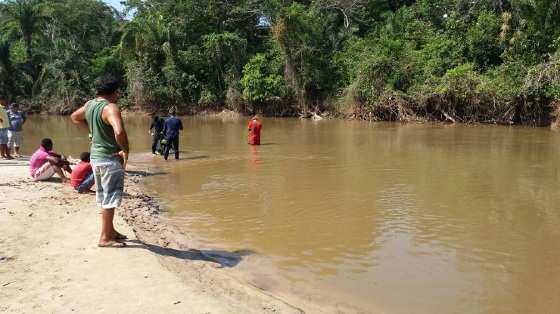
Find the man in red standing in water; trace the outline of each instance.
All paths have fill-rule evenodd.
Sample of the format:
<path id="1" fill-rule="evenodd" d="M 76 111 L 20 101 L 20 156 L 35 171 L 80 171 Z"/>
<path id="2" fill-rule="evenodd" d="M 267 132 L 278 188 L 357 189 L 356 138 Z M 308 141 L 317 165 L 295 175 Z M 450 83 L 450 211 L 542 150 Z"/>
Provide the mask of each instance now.
<path id="1" fill-rule="evenodd" d="M 260 136 L 261 130 L 263 126 L 257 115 L 256 115 L 249 121 L 248 125 L 249 137 L 249 142 L 247 142 L 251 145 L 260 145 Z"/>

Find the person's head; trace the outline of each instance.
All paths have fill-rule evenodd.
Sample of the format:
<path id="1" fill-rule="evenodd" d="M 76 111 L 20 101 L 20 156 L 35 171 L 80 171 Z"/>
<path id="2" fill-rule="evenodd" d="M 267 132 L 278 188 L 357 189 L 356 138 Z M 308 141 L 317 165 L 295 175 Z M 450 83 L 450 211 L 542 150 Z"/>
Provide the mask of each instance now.
<path id="1" fill-rule="evenodd" d="M 53 143 L 51 139 L 49 138 L 45 138 L 41 140 L 41 148 L 42 146 L 45 150 L 49 151 L 53 149 Z"/>
<path id="2" fill-rule="evenodd" d="M 80 155 L 80 160 L 83 162 L 90 162 L 90 153 L 88 152 L 82 152 Z"/>
<path id="3" fill-rule="evenodd" d="M 110 76 L 103 76 L 96 79 L 94 83 L 95 88 L 97 96 L 105 97 L 108 101 L 115 103 L 118 101 L 119 97 L 119 91 L 118 91 L 121 86 L 121 80 L 109 75 Z"/>
<path id="4" fill-rule="evenodd" d="M 173 106 L 169 108 L 169 115 L 174 116 L 176 115 L 177 110 L 175 106 Z"/>
<path id="5" fill-rule="evenodd" d="M 9 109 L 13 111 L 18 111 L 19 109 L 19 105 L 16 103 L 12 103 L 9 105 Z"/>
<path id="6" fill-rule="evenodd" d="M 254 120 L 258 120 L 260 118 L 259 114 L 255 114 L 252 119 Z"/>
<path id="7" fill-rule="evenodd" d="M 8 102 L 8 100 L 6 96 L 0 94 L 0 106 L 5 107 L 7 106 Z"/>
<path id="8" fill-rule="evenodd" d="M 153 121 L 156 122 L 160 119 L 159 118 L 158 115 L 154 115 L 153 117 Z"/>

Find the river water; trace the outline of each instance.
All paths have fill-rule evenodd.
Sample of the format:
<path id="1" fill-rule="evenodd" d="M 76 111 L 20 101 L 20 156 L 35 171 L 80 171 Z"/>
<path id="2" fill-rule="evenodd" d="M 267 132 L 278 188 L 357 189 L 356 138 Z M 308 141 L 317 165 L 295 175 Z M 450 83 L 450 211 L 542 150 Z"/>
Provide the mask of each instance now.
<path id="1" fill-rule="evenodd" d="M 240 268 L 269 280 L 269 290 L 287 283 L 292 291 L 311 289 L 316 299 L 326 295 L 368 311 L 389 313 L 560 313 L 560 220 L 559 161 L 560 135 L 547 129 L 514 127 L 373 123 L 335 120 L 316 122 L 291 119 L 264 119 L 262 146 L 254 147 L 246 145 L 246 122 L 184 117 L 185 130 L 181 139 L 183 160 L 164 162 L 149 155 L 148 119 L 131 117 L 127 122 L 135 161 L 158 169 L 162 174 L 148 178 L 145 189 L 157 194 L 168 210 L 172 221 L 197 237 L 204 243 L 225 250 L 250 250 L 267 263 L 239 264 Z M 33 117 L 25 129 L 26 153 L 44 134 L 53 137 L 56 150 L 76 156 L 87 147 L 86 134 L 70 124 L 66 117 Z"/>

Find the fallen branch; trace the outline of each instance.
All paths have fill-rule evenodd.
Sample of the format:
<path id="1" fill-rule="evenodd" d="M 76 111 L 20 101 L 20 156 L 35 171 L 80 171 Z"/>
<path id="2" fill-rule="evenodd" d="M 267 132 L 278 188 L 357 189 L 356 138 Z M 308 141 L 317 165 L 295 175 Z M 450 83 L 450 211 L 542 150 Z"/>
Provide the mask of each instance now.
<path id="1" fill-rule="evenodd" d="M 442 110 L 439 111 L 443 114 L 446 119 L 446 121 L 449 121 L 454 124 L 456 123 L 456 119 L 449 115 L 449 114 Z"/>

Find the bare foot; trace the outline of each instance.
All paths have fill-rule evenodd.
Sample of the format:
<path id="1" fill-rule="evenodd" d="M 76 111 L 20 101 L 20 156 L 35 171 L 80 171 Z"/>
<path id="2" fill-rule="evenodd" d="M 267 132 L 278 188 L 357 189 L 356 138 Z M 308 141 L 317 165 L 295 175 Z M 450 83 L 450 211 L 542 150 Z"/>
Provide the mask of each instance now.
<path id="1" fill-rule="evenodd" d="M 126 244 L 121 242 L 113 241 L 105 241 L 101 242 L 101 240 L 98 244 L 98 247 L 107 248 L 121 248 L 126 246 Z"/>

